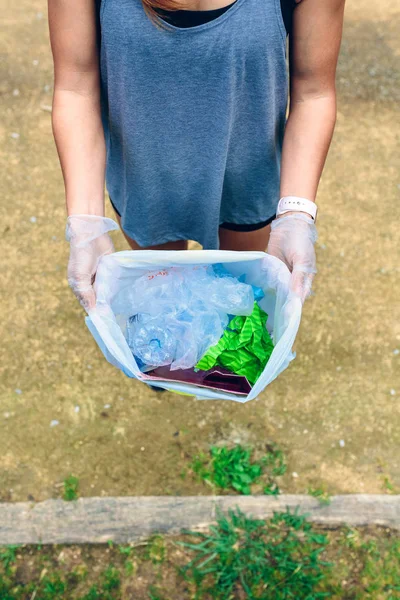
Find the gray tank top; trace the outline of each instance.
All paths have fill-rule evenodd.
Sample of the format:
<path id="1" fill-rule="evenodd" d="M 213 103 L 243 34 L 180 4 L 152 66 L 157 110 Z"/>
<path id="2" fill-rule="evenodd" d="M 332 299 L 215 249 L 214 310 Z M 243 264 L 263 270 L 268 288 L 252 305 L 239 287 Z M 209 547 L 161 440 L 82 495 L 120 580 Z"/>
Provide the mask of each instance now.
<path id="1" fill-rule="evenodd" d="M 106 184 L 109 195 L 119 213 L 124 231 L 142 247 L 177 240 L 196 240 L 206 249 L 219 248 L 218 231 L 220 223 L 252 224 L 266 221 L 274 215 L 279 198 L 280 164 L 288 95 L 288 80 L 286 60 L 286 34 L 279 0 L 238 0 L 224 13 L 212 21 L 190 28 L 179 28 L 166 23 L 166 30 L 157 28 L 145 14 L 141 0 L 100 0 L 100 59 L 102 115 L 107 151 Z"/>

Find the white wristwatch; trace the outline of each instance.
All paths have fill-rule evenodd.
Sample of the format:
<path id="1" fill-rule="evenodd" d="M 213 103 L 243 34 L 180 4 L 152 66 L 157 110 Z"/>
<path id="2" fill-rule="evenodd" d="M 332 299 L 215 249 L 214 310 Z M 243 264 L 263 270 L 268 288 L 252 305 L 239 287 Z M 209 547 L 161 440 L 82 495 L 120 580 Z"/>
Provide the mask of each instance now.
<path id="1" fill-rule="evenodd" d="M 285 213 L 292 211 L 299 211 L 304 212 L 310 215 L 314 221 L 315 224 L 316 220 L 317 214 L 318 209 L 315 203 L 305 198 L 294 196 L 285 196 L 287 197 L 282 197 L 279 201 L 276 214 L 277 217 Z"/>

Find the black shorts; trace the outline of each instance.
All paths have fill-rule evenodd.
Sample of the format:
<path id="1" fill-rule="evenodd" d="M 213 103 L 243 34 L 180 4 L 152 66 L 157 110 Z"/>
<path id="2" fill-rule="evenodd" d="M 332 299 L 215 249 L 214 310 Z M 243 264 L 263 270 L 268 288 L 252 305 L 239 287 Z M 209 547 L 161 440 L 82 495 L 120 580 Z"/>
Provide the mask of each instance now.
<path id="1" fill-rule="evenodd" d="M 220 229 L 221 228 L 233 231 L 242 232 L 249 232 L 258 230 L 263 228 L 270 224 L 276 217 L 276 214 L 265 221 L 254 224 L 241 224 L 229 223 L 223 222 L 225 223 L 220 224 Z M 122 217 L 118 211 L 113 203 L 110 197 L 110 202 L 114 210 L 119 217 Z"/>

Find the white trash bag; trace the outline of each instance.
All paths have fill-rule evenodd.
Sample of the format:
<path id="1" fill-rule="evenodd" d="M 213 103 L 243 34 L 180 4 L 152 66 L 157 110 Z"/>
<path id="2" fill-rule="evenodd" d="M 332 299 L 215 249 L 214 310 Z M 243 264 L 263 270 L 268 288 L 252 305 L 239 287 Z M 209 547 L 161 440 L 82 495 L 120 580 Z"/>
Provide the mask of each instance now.
<path id="1" fill-rule="evenodd" d="M 278 259 L 263 252 L 241 252 L 213 250 L 179 251 L 163 251 L 144 250 L 118 252 L 102 257 L 97 270 L 95 283 L 96 307 L 90 311 L 86 319 L 86 324 L 107 360 L 122 371 L 128 376 L 172 391 L 194 396 L 198 399 L 225 399 L 243 403 L 253 399 L 286 368 L 296 356 L 292 349 L 301 319 L 302 304 L 299 298 L 289 293 L 290 272 L 284 263 Z M 128 315 L 144 309 L 143 298 L 139 297 L 141 286 L 141 278 L 148 273 L 174 268 L 179 271 L 184 267 L 191 267 L 220 264 L 235 277 L 245 274 L 247 284 L 261 288 L 265 295 L 258 303 L 261 309 L 268 313 L 267 328 L 272 337 L 274 348 L 264 370 L 247 396 L 175 381 L 163 380 L 152 380 L 140 369 L 128 344 L 126 326 Z M 151 312 L 151 307 L 147 305 L 146 312 Z M 136 296 L 132 296 L 132 289 L 136 290 Z M 216 297 L 213 305 L 217 304 Z"/>

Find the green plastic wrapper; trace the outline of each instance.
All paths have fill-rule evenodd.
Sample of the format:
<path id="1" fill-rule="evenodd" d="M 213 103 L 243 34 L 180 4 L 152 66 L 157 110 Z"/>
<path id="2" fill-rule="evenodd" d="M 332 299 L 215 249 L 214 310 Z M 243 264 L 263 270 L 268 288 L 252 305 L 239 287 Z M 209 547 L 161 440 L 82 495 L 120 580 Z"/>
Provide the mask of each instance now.
<path id="1" fill-rule="evenodd" d="M 252 385 L 257 381 L 270 357 L 274 347 L 272 340 L 266 326 L 268 316 L 255 301 L 253 312 L 248 316 L 237 316 L 232 319 L 218 343 L 210 348 L 194 367 L 200 370 L 208 370 L 218 365 L 222 366 L 239 375 L 245 376 Z"/>

